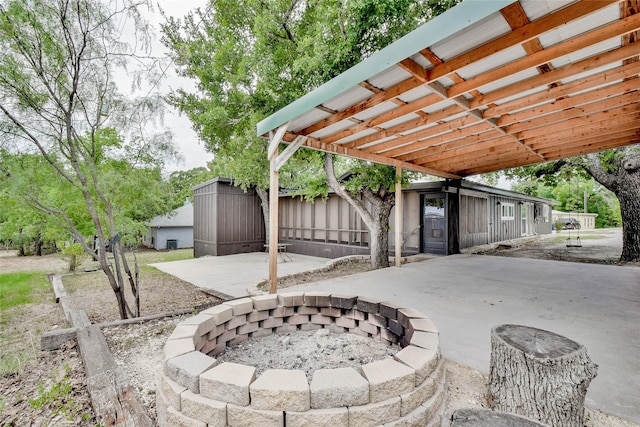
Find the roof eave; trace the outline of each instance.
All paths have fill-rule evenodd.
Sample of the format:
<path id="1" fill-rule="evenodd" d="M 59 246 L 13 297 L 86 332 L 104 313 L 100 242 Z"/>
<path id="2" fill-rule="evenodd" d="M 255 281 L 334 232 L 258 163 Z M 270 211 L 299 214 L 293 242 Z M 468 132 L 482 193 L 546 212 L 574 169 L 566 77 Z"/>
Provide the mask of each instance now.
<path id="1" fill-rule="evenodd" d="M 498 11 L 517 0 L 466 0 L 438 16 L 356 65 L 261 121 L 257 125 L 257 136 L 266 136 L 271 131 L 293 119 L 333 98 L 348 89 L 365 81 L 403 60 L 412 56 L 423 48 L 434 44 L 452 35 Z"/>

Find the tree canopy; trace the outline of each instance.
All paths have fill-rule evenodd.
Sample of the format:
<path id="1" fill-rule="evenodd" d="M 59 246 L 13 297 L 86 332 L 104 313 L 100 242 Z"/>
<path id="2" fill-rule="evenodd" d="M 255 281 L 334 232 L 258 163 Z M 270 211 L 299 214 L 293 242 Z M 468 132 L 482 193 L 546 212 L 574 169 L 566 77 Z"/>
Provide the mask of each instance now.
<path id="1" fill-rule="evenodd" d="M 86 253 L 96 257 L 93 244 L 87 237 L 95 236 L 98 248 L 97 257 L 116 295 L 121 317 L 139 314 L 137 272 L 130 269 L 123 252 L 123 240 L 140 232 L 140 222 L 162 211 L 166 191 L 160 188 L 160 169 L 165 159 L 174 154 L 171 135 L 161 124 L 163 102 L 159 95 L 149 92 L 139 96 L 124 96 L 116 82 L 118 76 L 129 75 L 134 85 L 142 81 L 141 76 L 154 79 L 157 61 L 143 49 L 149 42 L 147 27 L 138 9 L 149 5 L 146 0 L 127 0 L 107 3 L 99 0 L 11 0 L 0 4 L 0 44 L 3 54 L 0 58 L 0 126 L 3 174 L 13 195 L 20 195 L 28 206 L 45 215 L 82 245 Z M 136 301 L 133 309 L 126 303 L 124 289 L 128 281 Z M 107 262 L 107 245 L 113 252 L 115 263 Z M 136 42 L 130 45 L 123 40 L 132 38 Z"/>

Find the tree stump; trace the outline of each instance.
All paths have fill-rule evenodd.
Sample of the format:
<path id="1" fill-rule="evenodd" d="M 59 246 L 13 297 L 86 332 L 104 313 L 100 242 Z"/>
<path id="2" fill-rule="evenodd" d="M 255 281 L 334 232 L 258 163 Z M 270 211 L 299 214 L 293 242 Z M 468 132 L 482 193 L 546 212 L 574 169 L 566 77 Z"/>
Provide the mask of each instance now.
<path id="1" fill-rule="evenodd" d="M 492 329 L 491 336 L 492 348 L 491 352 L 488 397 L 493 409 L 518 414 L 557 427 L 569 426 L 574 427 L 583 427 L 584 401 L 588 386 L 597 373 L 597 365 L 592 362 L 582 345 L 558 334 L 535 328 L 516 325 L 500 325 Z"/>
<path id="2" fill-rule="evenodd" d="M 451 411 L 446 414 L 442 423 L 442 427 L 535 427 L 549 427 L 546 425 L 522 416 L 498 411 L 494 411 L 487 409 L 464 408 Z"/>

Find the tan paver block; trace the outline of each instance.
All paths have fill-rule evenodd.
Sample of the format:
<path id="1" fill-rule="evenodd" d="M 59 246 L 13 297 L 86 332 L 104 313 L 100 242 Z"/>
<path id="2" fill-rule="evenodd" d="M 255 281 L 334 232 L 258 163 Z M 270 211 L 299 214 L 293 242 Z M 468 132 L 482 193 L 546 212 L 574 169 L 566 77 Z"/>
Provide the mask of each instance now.
<path id="1" fill-rule="evenodd" d="M 434 418 L 439 414 L 444 411 L 444 405 L 446 397 L 446 372 L 445 372 L 440 383 L 437 384 L 436 390 L 433 396 L 427 401 L 422 405 L 426 410 L 426 417 L 428 421 Z"/>
<path id="2" fill-rule="evenodd" d="M 400 409 L 401 401 L 400 396 L 380 402 L 366 405 L 354 406 L 348 408 L 349 416 L 349 427 L 366 427 L 377 426 L 398 420 L 400 416 Z"/>
<path id="3" fill-rule="evenodd" d="M 418 406 L 415 410 L 406 415 L 402 417 L 396 421 L 384 424 L 384 427 L 440 427 L 440 419 L 437 419 L 437 423 L 429 424 L 427 417 L 427 412 L 425 406 Z"/>
<path id="4" fill-rule="evenodd" d="M 300 370 L 276 369 L 267 370 L 250 385 L 251 406 L 256 409 L 265 410 L 294 411 L 305 411 L 310 409 L 310 392 L 304 371 Z"/>
<path id="5" fill-rule="evenodd" d="M 409 319 L 422 318 L 428 318 L 423 313 L 413 308 L 402 308 L 398 310 L 397 315 L 397 319 L 400 324 L 405 328 L 409 328 Z"/>
<path id="6" fill-rule="evenodd" d="M 170 401 L 165 395 L 162 388 L 162 380 L 160 376 L 156 382 L 155 398 L 157 422 L 158 426 L 167 426 L 167 410 L 170 405 Z"/>
<path id="7" fill-rule="evenodd" d="M 300 306 L 304 305 L 304 292 L 285 292 L 278 294 L 278 304 L 285 307 L 293 307 Z"/>
<path id="8" fill-rule="evenodd" d="M 181 393 L 187 390 L 187 388 L 172 380 L 163 374 L 161 374 L 160 379 L 160 387 L 164 395 L 172 407 L 173 406 L 178 412 L 181 408 Z"/>
<path id="9" fill-rule="evenodd" d="M 165 364 L 165 371 L 168 377 L 195 393 L 199 393 L 199 375 L 219 363 L 215 359 L 198 351 L 194 351 L 167 360 Z"/>
<path id="10" fill-rule="evenodd" d="M 261 311 L 275 309 L 278 303 L 278 294 L 264 294 L 266 295 L 261 295 L 250 297 L 253 301 L 254 309 Z"/>
<path id="11" fill-rule="evenodd" d="M 237 334 L 241 335 L 244 334 L 249 334 L 256 331 L 260 329 L 259 324 L 258 322 L 250 322 L 238 327 L 237 332 Z"/>
<path id="12" fill-rule="evenodd" d="M 435 351 L 439 353 L 440 352 L 439 341 L 439 337 L 437 333 L 419 331 L 415 331 L 410 339 L 409 344 L 417 346 L 426 349 Z"/>
<path id="13" fill-rule="evenodd" d="M 206 423 L 202 422 L 186 416 L 171 406 L 167 410 L 167 424 L 172 427 L 207 427 Z"/>
<path id="14" fill-rule="evenodd" d="M 191 338 L 195 337 L 197 329 L 197 325 L 184 325 L 181 323 L 176 326 L 176 327 L 172 333 L 167 340 L 172 340 L 186 338 Z"/>
<path id="15" fill-rule="evenodd" d="M 415 387 L 415 370 L 399 362 L 389 359 L 377 361 L 362 366 L 363 375 L 368 381 L 370 385 L 370 403 L 380 402 L 413 391 Z"/>
<path id="16" fill-rule="evenodd" d="M 270 315 L 274 318 L 281 318 L 290 316 L 295 314 L 295 307 L 291 307 L 277 306 L 276 308 L 270 311 Z"/>
<path id="17" fill-rule="evenodd" d="M 181 322 L 180 325 L 193 325 L 197 326 L 197 328 L 195 336 L 198 337 L 209 334 L 208 333 L 216 328 L 216 323 L 214 318 L 203 313 L 200 313 L 195 316 L 193 316 Z"/>
<path id="18" fill-rule="evenodd" d="M 225 301 L 224 304 L 232 308 L 234 317 L 236 316 L 250 313 L 254 308 L 252 299 L 247 297 L 248 298 L 242 298 L 234 300 Z"/>
<path id="19" fill-rule="evenodd" d="M 229 321 L 233 316 L 233 312 L 232 308 L 224 304 L 218 305 L 205 310 L 200 314 L 205 314 L 214 318 L 216 325 L 221 325 Z"/>
<path id="20" fill-rule="evenodd" d="M 379 334 L 380 329 L 376 326 L 366 321 L 359 321 L 358 324 L 358 328 L 363 331 L 370 334 L 375 336 Z"/>
<path id="21" fill-rule="evenodd" d="M 167 341 L 163 349 L 165 359 L 169 359 L 183 354 L 191 352 L 195 350 L 195 346 L 193 338 L 183 338 Z"/>
<path id="22" fill-rule="evenodd" d="M 429 377 L 437 365 L 439 358 L 439 354 L 437 351 L 426 349 L 412 345 L 408 345 L 394 355 L 394 359 L 416 370 L 415 385 L 417 386 L 421 384 L 425 379 Z"/>
<path id="23" fill-rule="evenodd" d="M 181 394 L 181 412 L 186 416 L 206 423 L 208 427 L 225 427 L 227 424 L 227 405 L 226 403 L 203 397 L 199 394 L 192 393 L 188 390 Z"/>
<path id="24" fill-rule="evenodd" d="M 247 406 L 250 402 L 249 386 L 255 379 L 256 369 L 253 367 L 234 363 L 226 362 L 218 365 L 200 375 L 200 394 L 204 397 L 241 406 Z"/>
<path id="25" fill-rule="evenodd" d="M 436 388 L 436 384 L 430 377 L 428 379 L 415 388 L 413 392 L 408 393 L 401 395 L 401 416 L 405 416 L 430 399 L 434 395 Z"/>
<path id="26" fill-rule="evenodd" d="M 304 306 L 299 306 L 295 309 L 297 314 L 306 315 L 312 315 L 319 314 L 320 310 L 318 307 Z"/>
<path id="27" fill-rule="evenodd" d="M 268 336 L 273 334 L 273 330 L 269 328 L 267 329 L 259 329 L 256 331 L 250 334 L 251 339 L 252 338 L 256 338 Z"/>
<path id="28" fill-rule="evenodd" d="M 345 317 L 337 317 L 335 321 L 335 325 L 339 327 L 348 328 L 354 328 L 358 325 L 354 319 Z"/>
<path id="29" fill-rule="evenodd" d="M 286 423 L 287 427 L 307 427 L 311 426 L 316 427 L 327 427 L 348 426 L 349 419 L 348 408 L 332 408 L 330 409 L 313 409 L 303 412 L 294 412 L 286 411 Z"/>
<path id="30" fill-rule="evenodd" d="M 338 368 L 336 369 L 319 369 L 315 371 L 310 385 L 311 399 L 311 408 L 318 409 L 334 408 L 369 404 L 369 382 L 353 368 Z"/>
<path id="31" fill-rule="evenodd" d="M 229 426 L 238 427 L 284 427 L 284 411 L 276 411 L 258 410 L 248 406 L 240 406 L 229 404 L 227 407 L 227 421 Z"/>
<path id="32" fill-rule="evenodd" d="M 439 330 L 431 320 L 427 318 L 417 318 L 415 319 L 409 319 L 409 329 L 413 329 L 415 331 L 421 331 L 428 332 L 439 333 Z"/>

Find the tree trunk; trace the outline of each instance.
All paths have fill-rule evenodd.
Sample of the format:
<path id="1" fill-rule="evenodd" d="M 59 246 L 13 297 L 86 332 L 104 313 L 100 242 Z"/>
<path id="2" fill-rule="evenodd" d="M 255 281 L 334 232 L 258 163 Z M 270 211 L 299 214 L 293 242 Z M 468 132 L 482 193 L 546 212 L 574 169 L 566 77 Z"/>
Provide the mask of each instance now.
<path id="1" fill-rule="evenodd" d="M 620 261 L 625 262 L 635 262 L 640 261 L 640 156 L 630 146 L 614 150 L 614 159 L 607 168 L 603 165 L 598 153 L 586 155 L 586 161 L 579 163 L 582 168 L 598 182 L 606 188 L 614 193 L 619 200 L 622 219 L 623 237 L 623 246 Z"/>
<path id="2" fill-rule="evenodd" d="M 366 203 L 349 192 L 344 186 L 340 184 L 335 176 L 332 155 L 326 154 L 324 162 L 324 167 L 327 177 L 327 182 L 330 188 L 337 194 L 349 203 L 360 216 L 367 227 L 370 233 L 369 243 L 372 266 L 377 269 L 389 267 L 388 242 L 388 229 L 390 212 L 395 203 L 395 196 L 384 191 L 376 193 L 369 189 L 362 189 L 362 194 L 371 207 L 368 207 Z"/>
<path id="3" fill-rule="evenodd" d="M 591 361 L 582 345 L 563 336 L 547 331 L 530 327 L 515 325 L 500 325 L 492 329 L 491 336 L 492 349 L 491 353 L 488 396 L 493 409 L 514 413 L 557 427 L 583 427 L 584 401 L 588 386 L 597 373 L 597 365 Z"/>

